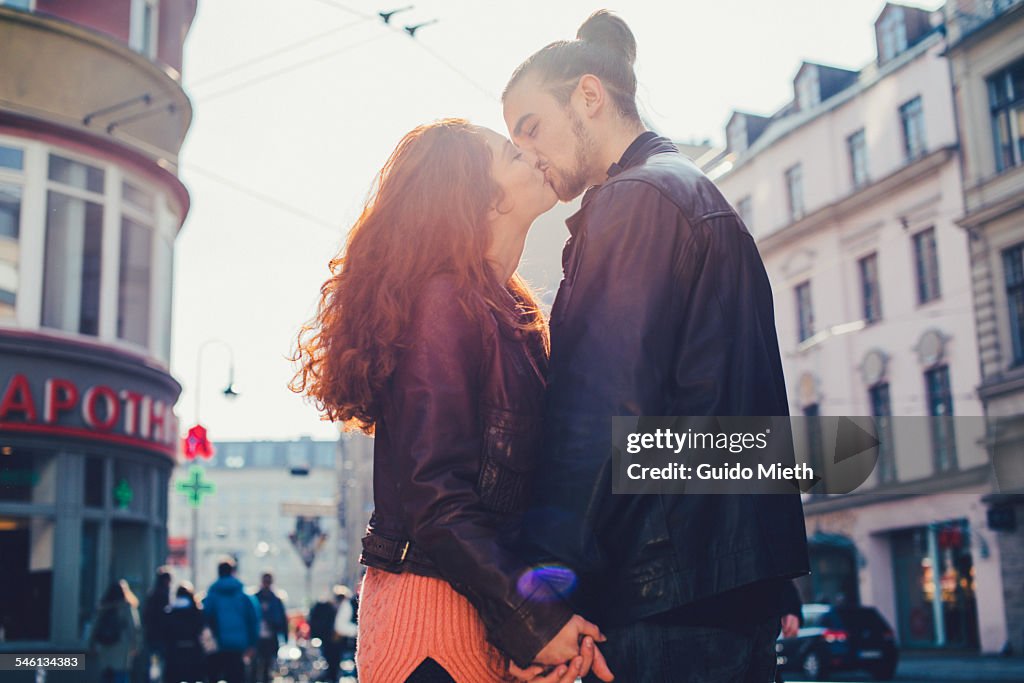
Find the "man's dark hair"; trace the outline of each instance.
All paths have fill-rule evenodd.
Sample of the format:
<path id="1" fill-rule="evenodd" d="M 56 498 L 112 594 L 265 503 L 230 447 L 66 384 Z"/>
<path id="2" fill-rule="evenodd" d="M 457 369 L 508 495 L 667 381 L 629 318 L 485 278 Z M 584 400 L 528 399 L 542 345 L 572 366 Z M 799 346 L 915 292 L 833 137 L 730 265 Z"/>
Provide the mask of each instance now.
<path id="1" fill-rule="evenodd" d="M 222 578 L 230 576 L 234 574 L 236 567 L 234 560 L 230 558 L 223 558 L 217 566 L 218 577 Z"/>
<path id="2" fill-rule="evenodd" d="M 542 85 L 562 104 L 567 104 L 582 75 L 591 74 L 599 78 L 604 86 L 611 94 L 619 113 L 625 118 L 640 121 L 636 100 L 637 82 L 633 67 L 637 48 L 635 38 L 626 23 L 608 10 L 597 10 L 578 29 L 576 40 L 554 42 L 533 54 L 515 70 L 502 96 L 503 101 L 515 84 L 528 74 L 538 73 Z"/>

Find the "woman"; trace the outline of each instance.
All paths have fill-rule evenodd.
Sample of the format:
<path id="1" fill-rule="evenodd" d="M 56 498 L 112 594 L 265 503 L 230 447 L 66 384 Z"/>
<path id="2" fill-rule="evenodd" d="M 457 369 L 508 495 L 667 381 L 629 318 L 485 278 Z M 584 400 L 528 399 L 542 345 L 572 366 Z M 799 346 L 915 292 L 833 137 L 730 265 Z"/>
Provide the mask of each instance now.
<path id="1" fill-rule="evenodd" d="M 532 156 L 523 154 L 501 135 L 456 118 L 417 128 L 404 137 L 379 174 L 374 191 L 349 236 L 345 251 L 331 262 L 332 277 L 323 285 L 317 316 L 300 334 L 296 358 L 302 365 L 291 386 L 312 398 L 327 417 L 374 435 L 374 508 L 360 561 L 368 567 L 361 594 L 358 666 L 363 683 L 441 680 L 474 683 L 509 680 L 509 672 L 524 680 L 570 681 L 596 657 L 598 670 L 610 680 L 591 638 L 601 638 L 597 627 L 576 616 L 551 587 L 506 548 L 518 528 L 536 455 L 547 355 L 547 331 L 535 298 L 515 272 L 531 223 L 557 200 Z M 533 662 L 558 667 L 545 675 Z"/>
<path id="2" fill-rule="evenodd" d="M 176 590 L 175 599 L 167 608 L 163 619 L 164 647 L 166 654 L 166 664 L 164 674 L 164 683 L 193 683 L 207 680 L 205 652 L 200 640 L 204 627 L 203 615 L 195 599 L 193 587 L 189 582 L 183 581 Z"/>
<path id="3" fill-rule="evenodd" d="M 138 648 L 141 628 L 138 611 L 139 602 L 124 579 L 111 583 L 103 595 L 91 630 L 88 642 L 90 653 L 94 653 L 96 666 L 101 673 L 101 682 L 106 683 L 128 683 L 133 659 Z"/>

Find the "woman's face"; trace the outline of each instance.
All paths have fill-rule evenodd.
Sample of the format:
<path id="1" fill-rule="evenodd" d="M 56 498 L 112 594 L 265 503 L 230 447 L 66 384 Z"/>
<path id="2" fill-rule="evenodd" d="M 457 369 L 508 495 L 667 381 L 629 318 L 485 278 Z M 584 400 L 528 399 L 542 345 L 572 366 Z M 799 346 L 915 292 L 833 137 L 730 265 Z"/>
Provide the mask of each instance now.
<path id="1" fill-rule="evenodd" d="M 479 128 L 492 152 L 492 176 L 504 193 L 501 203 L 497 208 L 501 213 L 513 213 L 531 222 L 538 216 L 553 207 L 557 200 L 555 192 L 542 171 L 537 168 L 537 159 L 532 153 L 523 151 L 516 147 L 504 136 L 488 128 Z"/>

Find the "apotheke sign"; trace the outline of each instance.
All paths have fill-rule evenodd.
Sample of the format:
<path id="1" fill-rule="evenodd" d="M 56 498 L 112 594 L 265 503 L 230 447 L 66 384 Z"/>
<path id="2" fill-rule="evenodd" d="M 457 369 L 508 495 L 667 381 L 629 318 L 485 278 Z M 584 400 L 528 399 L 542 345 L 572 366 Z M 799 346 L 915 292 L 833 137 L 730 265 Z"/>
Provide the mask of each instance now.
<path id="1" fill-rule="evenodd" d="M 170 403 L 146 392 L 54 376 L 35 378 L 25 373 L 16 373 L 0 378 L 3 384 L 0 396 L 0 432 L 26 433 L 100 441 L 155 451 L 173 458 L 177 448 L 178 422 Z"/>

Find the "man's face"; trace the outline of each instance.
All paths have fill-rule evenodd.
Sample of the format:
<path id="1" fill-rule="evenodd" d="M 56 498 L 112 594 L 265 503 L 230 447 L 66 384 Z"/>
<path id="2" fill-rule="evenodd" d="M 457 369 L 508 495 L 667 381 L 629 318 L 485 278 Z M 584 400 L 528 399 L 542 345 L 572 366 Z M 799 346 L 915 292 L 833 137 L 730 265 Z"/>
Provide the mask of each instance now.
<path id="1" fill-rule="evenodd" d="M 584 191 L 590 184 L 590 170 L 596 150 L 593 139 L 587 131 L 583 120 L 570 104 L 563 105 L 531 76 L 525 76 L 507 94 L 504 101 L 504 118 L 513 142 L 518 146 L 536 155 L 539 167 L 561 201 L 570 201 Z"/>
<path id="2" fill-rule="evenodd" d="M 272 577 L 268 575 L 264 575 L 261 579 L 261 583 L 263 588 L 268 589 L 272 586 L 273 581 Z"/>

